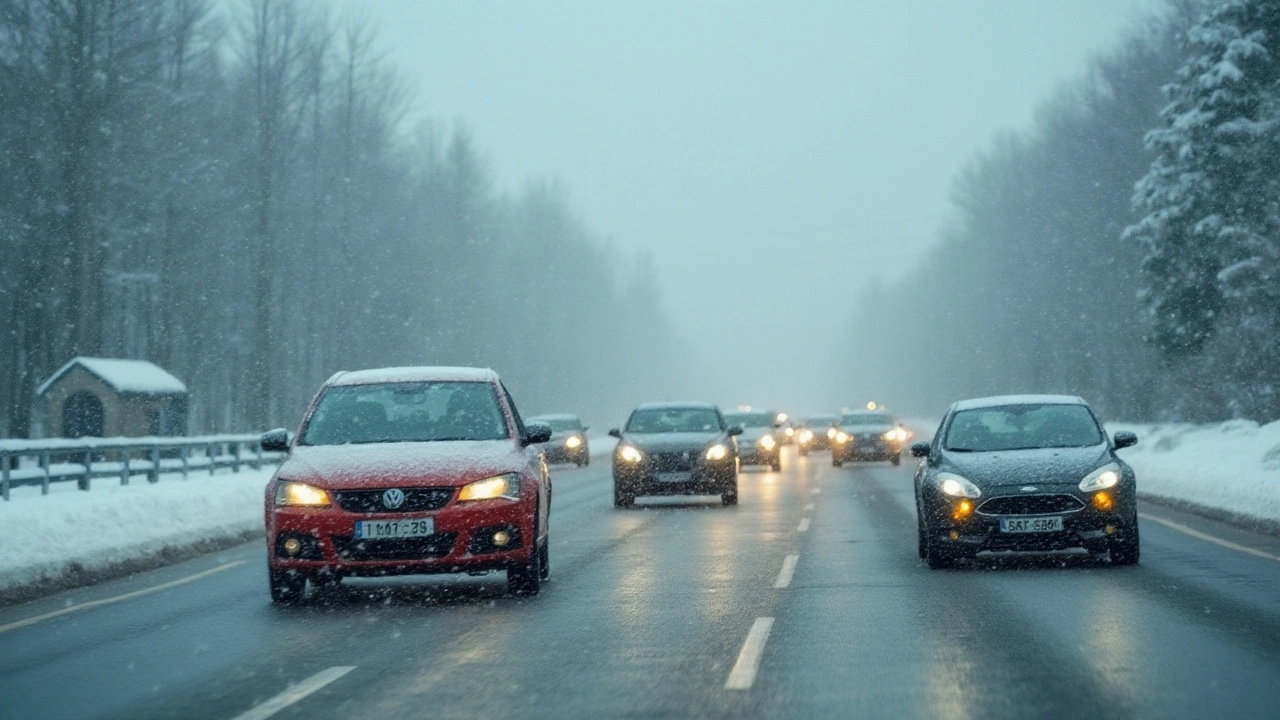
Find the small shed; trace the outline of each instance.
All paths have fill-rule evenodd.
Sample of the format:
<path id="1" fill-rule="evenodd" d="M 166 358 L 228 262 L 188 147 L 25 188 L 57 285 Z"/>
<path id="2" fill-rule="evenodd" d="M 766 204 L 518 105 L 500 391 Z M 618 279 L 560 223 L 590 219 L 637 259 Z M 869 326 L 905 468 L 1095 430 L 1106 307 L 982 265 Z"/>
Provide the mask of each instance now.
<path id="1" fill-rule="evenodd" d="M 37 388 L 37 396 L 43 399 L 46 412 L 46 426 L 50 435 L 61 437 L 173 436 L 186 434 L 189 393 L 185 384 L 167 371 L 149 361 L 84 357 L 76 357 L 67 363 Z"/>

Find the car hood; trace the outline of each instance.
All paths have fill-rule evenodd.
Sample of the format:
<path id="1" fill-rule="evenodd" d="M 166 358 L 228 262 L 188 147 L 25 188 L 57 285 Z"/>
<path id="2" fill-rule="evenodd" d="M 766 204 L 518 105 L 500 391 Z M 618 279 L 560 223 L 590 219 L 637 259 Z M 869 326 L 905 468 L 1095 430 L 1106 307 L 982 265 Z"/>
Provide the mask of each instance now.
<path id="1" fill-rule="evenodd" d="M 1090 473 L 1112 460 L 1106 444 L 1082 448 L 1052 448 L 966 453 L 944 451 L 944 462 L 939 469 L 957 473 L 980 487 L 1042 483 L 1077 484 Z"/>
<path id="2" fill-rule="evenodd" d="M 677 452 L 695 450 L 700 450 L 718 439 L 723 438 L 723 433 L 664 433 L 662 434 L 641 434 L 624 436 L 624 442 L 646 452 Z"/>
<path id="3" fill-rule="evenodd" d="M 280 477 L 333 489 L 368 487 L 408 487 L 428 485 L 457 486 L 495 475 L 522 471 L 526 461 L 525 454 L 513 440 L 494 441 L 462 441 L 411 443 L 385 443 L 321 446 L 295 446 L 276 474 Z"/>

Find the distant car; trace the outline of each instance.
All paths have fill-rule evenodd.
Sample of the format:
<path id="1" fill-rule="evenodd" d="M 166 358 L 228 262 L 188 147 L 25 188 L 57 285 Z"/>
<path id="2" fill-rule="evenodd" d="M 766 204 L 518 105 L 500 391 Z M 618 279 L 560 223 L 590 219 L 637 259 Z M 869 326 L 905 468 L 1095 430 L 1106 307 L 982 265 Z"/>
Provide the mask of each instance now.
<path id="1" fill-rule="evenodd" d="M 797 435 L 797 445 L 800 455 L 805 456 L 815 450 L 819 451 L 830 450 L 832 440 L 836 433 L 835 426 L 839 420 L 839 416 L 834 414 L 819 414 L 807 417 L 801 422 Z"/>
<path id="2" fill-rule="evenodd" d="M 906 430 L 898 424 L 890 413 L 880 410 L 846 412 L 841 415 L 832 437 L 832 462 L 835 467 L 840 467 L 846 461 L 888 461 L 895 465 L 900 465 L 903 445 L 908 435 Z"/>
<path id="3" fill-rule="evenodd" d="M 590 451 L 586 433 L 589 428 L 583 425 L 579 417 L 571 414 L 547 414 L 529 417 L 527 422 L 538 422 L 546 425 L 552 429 L 552 439 L 542 447 L 549 463 L 573 463 L 579 467 L 590 465 Z"/>
<path id="4" fill-rule="evenodd" d="M 738 453 L 741 465 L 768 465 L 774 472 L 782 469 L 781 457 L 783 441 L 778 428 L 777 414 L 769 411 L 745 411 L 725 414 L 725 420 L 729 425 L 742 428 L 743 432 L 737 439 Z"/>
<path id="5" fill-rule="evenodd" d="M 289 452 L 265 489 L 265 516 L 271 597 L 277 603 L 293 603 L 305 597 L 307 583 L 328 584 L 346 577 L 505 570 L 512 594 L 535 595 L 549 572 L 551 480 L 538 445 L 551 437 L 550 427 L 523 423 L 508 392 L 492 370 L 467 368 L 393 368 L 336 374 L 324 384 L 306 412 L 295 440 L 283 428 L 263 434 L 263 450 Z"/>
<path id="6" fill-rule="evenodd" d="M 717 406 L 707 403 L 656 403 L 638 406 L 631 414 L 624 428 L 611 430 L 609 434 L 619 439 L 613 458 L 614 502 L 617 507 L 630 507 L 638 496 L 720 494 L 723 505 L 736 505 L 738 501 L 738 457 L 732 438 L 742 432 L 742 428 L 729 426 Z"/>
<path id="7" fill-rule="evenodd" d="M 1135 473 L 1114 451 L 1137 444 L 1135 434 L 1118 431 L 1110 441 L 1089 407 L 1081 398 L 1049 395 L 996 397 L 968 400 L 951 405 L 932 443 L 914 443 L 911 454 L 926 458 L 915 475 L 919 554 L 934 568 L 948 567 L 956 558 L 972 557 L 981 551 L 1046 551 L 1082 547 L 1095 554 L 1108 553 L 1113 564 L 1136 564 L 1140 558 Z"/>
<path id="8" fill-rule="evenodd" d="M 782 412 L 778 412 L 776 418 L 776 433 L 779 439 L 783 444 L 788 445 L 795 444 L 796 438 L 796 427 L 793 419 L 788 413 Z"/>

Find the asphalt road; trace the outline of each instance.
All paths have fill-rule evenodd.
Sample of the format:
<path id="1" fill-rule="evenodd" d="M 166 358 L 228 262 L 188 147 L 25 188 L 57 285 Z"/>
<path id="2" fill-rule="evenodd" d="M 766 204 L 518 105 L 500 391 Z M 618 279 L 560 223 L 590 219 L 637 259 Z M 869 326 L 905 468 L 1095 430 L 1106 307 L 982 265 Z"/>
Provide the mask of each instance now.
<path id="1" fill-rule="evenodd" d="M 791 454 L 782 473 L 744 472 L 739 507 L 725 508 L 711 498 L 649 501 L 629 510 L 613 509 L 607 463 L 554 473 L 552 579 L 535 599 L 509 599 L 502 576 L 349 581 L 300 608 L 274 608 L 267 599 L 265 549 L 260 543 L 0 611 L 0 717 L 141 719 L 591 717 L 1280 718 L 1280 541 L 1150 505 L 1143 507 L 1143 564 L 1121 569 L 1079 554 L 983 560 L 948 571 L 929 571 L 916 555 L 910 468 L 884 465 L 831 467 L 825 454 L 802 460 Z"/>

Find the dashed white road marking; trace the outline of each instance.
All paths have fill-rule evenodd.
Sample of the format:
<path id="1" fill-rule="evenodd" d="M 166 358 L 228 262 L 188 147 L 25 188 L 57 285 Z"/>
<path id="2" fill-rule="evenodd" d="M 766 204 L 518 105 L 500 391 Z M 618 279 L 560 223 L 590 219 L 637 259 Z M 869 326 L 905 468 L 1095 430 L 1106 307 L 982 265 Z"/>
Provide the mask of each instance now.
<path id="1" fill-rule="evenodd" d="M 322 671 L 304 680 L 272 698 L 237 716 L 232 720 L 264 720 L 340 678 L 352 670 L 355 666 L 335 666 Z"/>
<path id="2" fill-rule="evenodd" d="M 813 511 L 815 508 L 815 503 L 809 503 L 804 507 L 804 511 L 809 512 L 809 511 Z"/>
<path id="3" fill-rule="evenodd" d="M 754 622 L 741 649 L 725 684 L 725 689 L 738 690 L 746 690 L 751 688 L 755 680 L 765 645 L 770 634 L 775 619 L 771 617 L 758 617 Z"/>
<path id="4" fill-rule="evenodd" d="M 1280 561 L 1279 556 L 1213 536 L 1182 524 L 1143 513 L 1139 513 L 1140 518 L 1147 521 L 1155 522 L 1192 537 L 1224 547 L 1261 558 Z"/>
<path id="5" fill-rule="evenodd" d="M 798 554 L 790 554 L 785 557 L 783 565 L 774 584 L 774 588 L 780 589 L 788 587 L 792 581 L 798 560 Z"/>
<path id="6" fill-rule="evenodd" d="M 810 519 L 806 517 L 801 519 L 796 532 L 807 532 L 810 526 Z"/>
<path id="7" fill-rule="evenodd" d="M 96 600 L 74 605 L 55 611 L 13 622 L 0 626 L 0 633 L 36 624 L 43 621 L 105 605 L 116 603 L 187 584 L 211 575 L 245 564 L 246 561 L 241 560 L 228 563 L 173 581 L 116 596 Z"/>

